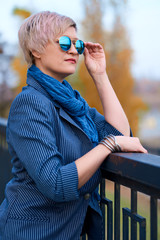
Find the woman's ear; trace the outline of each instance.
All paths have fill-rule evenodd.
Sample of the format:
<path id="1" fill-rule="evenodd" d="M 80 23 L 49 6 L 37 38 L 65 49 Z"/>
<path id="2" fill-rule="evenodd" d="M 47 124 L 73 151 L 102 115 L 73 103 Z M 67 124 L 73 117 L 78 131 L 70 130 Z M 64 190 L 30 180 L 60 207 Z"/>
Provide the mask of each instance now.
<path id="1" fill-rule="evenodd" d="M 32 54 L 34 57 L 35 58 L 41 59 L 39 58 L 41 58 L 41 54 L 35 50 L 32 50 Z"/>

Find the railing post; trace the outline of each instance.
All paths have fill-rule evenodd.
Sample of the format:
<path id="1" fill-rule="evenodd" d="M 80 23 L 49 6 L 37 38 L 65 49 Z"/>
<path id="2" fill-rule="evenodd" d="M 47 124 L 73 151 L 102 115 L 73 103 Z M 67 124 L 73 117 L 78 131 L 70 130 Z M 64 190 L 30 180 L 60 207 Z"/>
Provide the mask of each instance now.
<path id="1" fill-rule="evenodd" d="M 101 201 L 101 208 L 103 220 L 103 240 L 105 240 L 105 224 L 106 226 L 105 221 L 105 206 Z M 104 199 L 105 197 L 105 179 L 102 179 L 101 182 L 100 187 L 100 191 L 101 199 Z"/>
<path id="2" fill-rule="evenodd" d="M 133 214 L 137 214 L 137 192 L 132 189 L 131 190 L 131 212 L 132 216 Z M 137 223 L 134 218 L 131 218 L 131 240 L 137 240 Z"/>
<path id="3" fill-rule="evenodd" d="M 155 197 L 151 196 L 150 201 L 150 225 L 151 231 L 150 229 L 151 236 L 151 240 L 157 240 L 157 199 Z"/>
<path id="4" fill-rule="evenodd" d="M 120 240 L 120 185 L 117 183 L 115 183 L 114 194 L 114 240 Z"/>
<path id="5" fill-rule="evenodd" d="M 128 240 L 129 238 L 129 224 L 128 215 L 126 214 L 126 210 L 127 209 L 123 208 L 123 240 Z"/>

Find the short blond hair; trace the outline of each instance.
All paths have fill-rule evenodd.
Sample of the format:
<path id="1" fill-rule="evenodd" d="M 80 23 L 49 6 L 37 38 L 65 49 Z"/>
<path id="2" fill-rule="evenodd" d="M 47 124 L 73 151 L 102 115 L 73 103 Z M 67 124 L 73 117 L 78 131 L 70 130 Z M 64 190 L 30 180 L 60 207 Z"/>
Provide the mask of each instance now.
<path id="1" fill-rule="evenodd" d="M 66 16 L 61 15 L 55 12 L 45 11 L 38 13 L 32 15 L 28 18 L 24 20 L 24 22 L 21 26 L 18 33 L 19 41 L 19 43 L 22 49 L 25 59 L 28 64 L 28 68 L 29 67 L 34 63 L 34 58 L 32 54 L 33 49 L 39 53 L 43 53 L 44 50 L 48 42 L 51 41 L 64 32 L 70 27 L 74 27 L 77 31 L 77 27 L 75 22 L 70 18 Z"/>

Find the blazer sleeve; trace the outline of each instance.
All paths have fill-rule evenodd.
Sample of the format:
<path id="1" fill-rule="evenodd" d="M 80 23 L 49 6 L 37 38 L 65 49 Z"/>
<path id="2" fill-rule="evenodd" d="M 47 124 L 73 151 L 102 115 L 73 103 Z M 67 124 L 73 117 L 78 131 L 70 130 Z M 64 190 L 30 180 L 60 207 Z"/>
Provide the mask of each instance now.
<path id="1" fill-rule="evenodd" d="M 8 122 L 8 141 L 9 145 L 11 145 L 22 164 L 36 184 L 38 189 L 46 196 L 50 198 L 55 201 L 60 202 L 74 200 L 79 198 L 78 183 L 78 175 L 76 165 L 74 162 L 66 165 L 61 164 L 64 162 L 62 155 L 58 151 L 56 144 L 56 140 L 54 134 L 53 127 L 54 123 L 53 120 L 53 116 L 51 120 L 51 107 L 47 106 L 38 96 L 32 95 L 22 94 L 15 99 L 12 105 Z"/>
<path id="2" fill-rule="evenodd" d="M 99 140 L 100 141 L 106 136 L 110 134 L 112 134 L 116 136 L 117 135 L 124 135 L 109 123 L 105 120 L 104 116 L 98 112 L 95 108 L 90 108 L 89 106 L 89 113 L 96 126 L 98 132 Z"/>

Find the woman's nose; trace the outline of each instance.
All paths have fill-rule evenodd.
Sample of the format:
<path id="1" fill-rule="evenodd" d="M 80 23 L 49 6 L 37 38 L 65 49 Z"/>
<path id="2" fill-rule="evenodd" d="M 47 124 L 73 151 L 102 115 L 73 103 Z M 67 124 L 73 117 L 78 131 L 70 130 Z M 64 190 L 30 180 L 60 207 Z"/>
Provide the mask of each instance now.
<path id="1" fill-rule="evenodd" d="M 77 52 L 75 44 L 72 42 L 71 47 L 68 51 L 69 53 L 78 54 L 78 52 Z"/>

